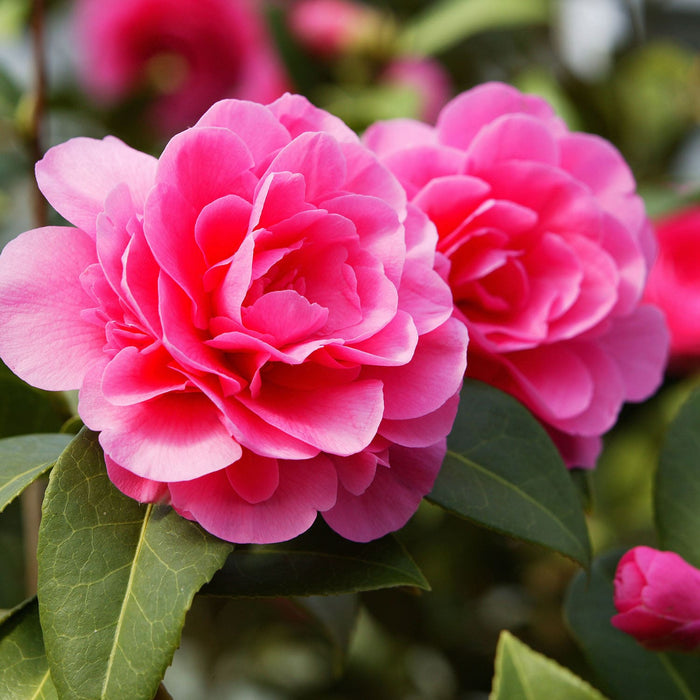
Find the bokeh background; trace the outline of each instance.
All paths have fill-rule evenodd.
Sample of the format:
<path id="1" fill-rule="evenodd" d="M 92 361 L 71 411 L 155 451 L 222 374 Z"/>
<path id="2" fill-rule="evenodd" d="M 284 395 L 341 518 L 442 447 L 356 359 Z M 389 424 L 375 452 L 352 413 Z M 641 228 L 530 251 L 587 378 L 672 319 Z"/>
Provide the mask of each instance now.
<path id="1" fill-rule="evenodd" d="M 700 0 L 451 0 L 444 2 L 406 0 L 366 3 L 341 24 L 347 31 L 323 42 L 305 32 L 297 16 L 301 2 L 270 0 L 256 8 L 289 88 L 339 116 L 359 132 L 375 120 L 403 116 L 431 119 L 444 100 L 483 81 L 500 80 L 547 98 L 573 129 L 601 134 L 619 148 L 631 166 L 652 218 L 697 200 L 700 190 Z M 591 672 L 564 624 L 561 606 L 576 566 L 559 555 L 488 532 L 425 504 L 399 536 L 433 586 L 429 593 L 395 589 L 327 599 L 270 600 L 266 599 L 227 600 L 198 596 L 187 620 L 182 642 L 164 682 L 175 700 L 353 700 L 478 700 L 488 698 L 499 631 L 507 628 L 528 644 L 590 680 Z M 116 135 L 137 148 L 158 154 L 173 128 L 153 117 L 152 105 L 182 87 L 173 62 L 153 63 L 123 96 L 107 99 L 86 82 L 87 43 L 76 28 L 76 3 L 69 1 L 0 0 L 0 243 L 38 224 L 32 166 L 38 150 L 75 136 Z M 650 489 L 663 430 L 696 379 L 693 366 L 680 374 L 670 375 L 659 393 L 646 404 L 625 408 L 617 427 L 607 436 L 603 455 L 595 472 L 574 475 L 588 508 L 595 553 L 642 544 L 654 545 Z M 0 609 L 22 600 L 23 548 L 19 507 L 13 505 L 0 518 Z M 0 436 L 59 428 L 65 416 L 57 411 L 4 412 L 0 417 Z M 37 6 L 40 10 L 45 86 L 37 93 Z M 28 391 L 2 369 L 0 392 Z M 186 24 L 188 10 L 183 5 L 173 17 Z M 99 0 L 105 5 L 123 0 Z"/>

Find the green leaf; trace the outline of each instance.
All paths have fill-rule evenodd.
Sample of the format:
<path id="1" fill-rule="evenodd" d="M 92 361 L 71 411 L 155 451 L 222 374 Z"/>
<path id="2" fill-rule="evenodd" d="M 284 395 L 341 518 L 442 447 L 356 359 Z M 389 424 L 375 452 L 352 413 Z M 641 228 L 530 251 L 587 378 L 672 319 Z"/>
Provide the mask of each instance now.
<path id="1" fill-rule="evenodd" d="M 590 546 L 581 498 L 557 450 L 541 426 L 526 408 L 510 396 L 488 385 L 474 381 L 467 381 L 462 392 L 459 411 L 452 431 L 448 439 L 448 452 L 429 499 L 447 510 L 485 526 L 526 541 L 539 544 L 559 552 L 586 566 L 590 561 Z"/>
<path id="2" fill-rule="evenodd" d="M 700 567 L 700 475 L 700 389 L 690 395 L 669 427 L 661 453 L 656 478 L 654 499 L 655 517 L 661 548 L 675 551 L 695 567 Z"/>
<path id="3" fill-rule="evenodd" d="M 293 540 L 278 544 L 237 548 L 229 558 L 224 566 L 202 590 L 204 594 L 230 597 L 333 595 L 398 586 L 412 586 L 428 590 L 429 586 L 422 573 L 400 543 L 391 535 L 366 543 L 352 542 L 341 537 L 320 522 L 307 532 Z"/>
<path id="4" fill-rule="evenodd" d="M 565 603 L 566 621 L 574 637 L 591 664 L 600 681 L 601 689 L 613 700 L 692 700 L 700 696 L 700 658 L 681 654 L 658 654 L 646 650 L 630 636 L 614 627 L 609 620 L 616 612 L 613 601 L 613 577 L 621 553 L 617 552 L 596 559 L 588 575 L 579 572 L 570 585 Z"/>
<path id="5" fill-rule="evenodd" d="M 56 700 L 58 696 L 51 680 L 43 642 L 36 599 L 15 609 L 11 615 L 0 624 L 0 697 L 4 700 Z"/>
<path id="6" fill-rule="evenodd" d="M 0 512 L 33 481 L 50 468 L 55 461 L 71 440 L 71 436 L 62 434 L 36 434 L 0 439 Z"/>
<path id="7" fill-rule="evenodd" d="M 503 631 L 500 636 L 496 654 L 494 684 L 489 700 L 540 700 L 544 697 L 548 700 L 604 700 L 603 696 L 591 686 L 567 669 L 541 654 L 534 651 L 507 631 Z"/>
<path id="8" fill-rule="evenodd" d="M 168 507 L 139 504 L 120 493 L 107 478 L 102 452 L 94 434 L 83 429 L 63 453 L 51 473 L 45 498 L 39 540 L 39 594 L 41 621 L 53 679 L 61 696 L 76 699 L 151 700 L 179 642 L 185 615 L 197 590 L 223 563 L 233 546 L 207 534 L 197 525 L 180 517 Z"/>
<path id="9" fill-rule="evenodd" d="M 535 23 L 546 23 L 549 18 L 549 8 L 547 0 L 443 0 L 442 2 L 430 3 L 425 11 L 407 24 L 399 38 L 399 50 L 405 53 L 421 55 L 435 54 L 445 50 L 479 32 Z"/>

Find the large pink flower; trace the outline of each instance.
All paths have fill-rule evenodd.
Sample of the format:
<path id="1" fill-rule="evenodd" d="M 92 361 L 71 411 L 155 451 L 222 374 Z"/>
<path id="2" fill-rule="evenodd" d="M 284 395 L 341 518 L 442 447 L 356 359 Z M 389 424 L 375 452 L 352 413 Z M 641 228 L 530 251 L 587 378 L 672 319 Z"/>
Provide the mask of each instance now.
<path id="1" fill-rule="evenodd" d="M 75 17 L 76 43 L 80 50 L 80 72 L 87 88 L 102 100 L 121 99 L 148 86 L 161 94 L 154 108 L 155 121 L 168 133 L 190 125 L 214 102 L 227 96 L 266 103 L 279 97 L 288 87 L 286 73 L 267 30 L 258 0 L 78 0 Z"/>
<path id="2" fill-rule="evenodd" d="M 667 650 L 690 651 L 700 648 L 700 571 L 689 564 L 676 553 L 662 551 L 639 545 L 626 553 L 619 562 L 614 580 L 614 601 L 618 614 L 612 617 L 612 625 L 636 638 L 642 645 L 651 650 Z"/>
<path id="3" fill-rule="evenodd" d="M 38 182 L 55 209 L 76 227 L 49 227 L 26 232 L 7 245 L 0 258 L 0 356 L 19 376 L 46 390 L 80 389 L 79 412 L 87 426 L 99 432 L 110 477 L 121 490 L 140 501 L 165 501 L 218 536 L 237 542 L 279 542 L 307 530 L 320 510 L 331 527 L 347 538 L 365 541 L 403 526 L 434 483 L 455 414 L 466 360 L 466 327 L 453 316 L 450 289 L 435 269 L 436 230 L 417 209 L 408 211 L 402 187 L 342 122 L 297 96 L 286 95 L 267 107 L 245 101 L 220 101 L 192 128 L 173 137 L 158 161 L 109 137 L 102 141 L 78 138 L 51 149 L 37 167 Z"/>
<path id="4" fill-rule="evenodd" d="M 469 375 L 495 385 L 520 399 L 544 423 L 570 465 L 592 467 L 600 448 L 600 435 L 612 426 L 624 401 L 647 398 L 661 382 L 667 351 L 667 334 L 660 310 L 639 304 L 653 252 L 653 237 L 631 173 L 616 149 L 597 136 L 570 132 L 544 100 L 494 82 L 468 91 L 449 102 L 440 114 L 435 127 L 407 119 L 378 123 L 369 129 L 364 140 L 402 181 L 410 201 L 423 210 L 438 227 L 440 250 L 451 259 L 450 283 L 457 307 L 470 331 Z"/>
<path id="5" fill-rule="evenodd" d="M 671 335 L 671 363 L 677 370 L 700 365 L 700 207 L 692 206 L 659 219 L 655 224 L 659 250 L 659 254 L 651 270 L 645 292 L 645 298 L 663 309 Z"/>

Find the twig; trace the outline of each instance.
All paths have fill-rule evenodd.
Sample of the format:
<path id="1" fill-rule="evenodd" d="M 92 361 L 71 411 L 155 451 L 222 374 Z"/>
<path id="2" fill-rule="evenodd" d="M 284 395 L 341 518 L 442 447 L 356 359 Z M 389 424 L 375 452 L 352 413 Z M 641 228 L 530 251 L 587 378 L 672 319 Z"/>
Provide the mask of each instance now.
<path id="1" fill-rule="evenodd" d="M 29 136 L 29 150 L 33 163 L 42 158 L 42 134 L 46 95 L 46 78 L 44 58 L 44 0 L 33 0 L 31 22 L 34 72 L 33 105 Z M 41 519 L 41 507 L 45 486 L 42 480 L 37 480 L 24 490 L 22 497 L 22 517 L 25 569 L 25 589 L 27 596 L 33 596 L 37 590 L 37 549 L 38 535 Z M 35 184 L 33 206 L 34 222 L 37 227 L 45 226 L 47 222 L 47 212 L 45 199 Z"/>

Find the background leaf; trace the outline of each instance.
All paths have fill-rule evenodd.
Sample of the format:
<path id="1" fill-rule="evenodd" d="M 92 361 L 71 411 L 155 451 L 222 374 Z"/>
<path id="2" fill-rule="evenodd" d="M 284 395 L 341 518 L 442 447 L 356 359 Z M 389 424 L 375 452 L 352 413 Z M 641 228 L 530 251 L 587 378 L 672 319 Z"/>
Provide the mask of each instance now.
<path id="1" fill-rule="evenodd" d="M 120 493 L 107 478 L 102 453 L 95 435 L 84 429 L 64 452 L 53 468 L 45 498 L 39 542 L 39 594 L 41 619 L 52 676 L 61 696 L 76 698 L 151 700 L 178 645 L 185 615 L 197 590 L 222 564 L 233 545 L 208 535 L 196 524 L 182 518 L 169 508 L 141 505 Z"/>
<path id="2" fill-rule="evenodd" d="M 676 552 L 696 567 L 700 566 L 700 474 L 700 390 L 696 390 L 686 401 L 669 427 L 661 453 L 656 477 L 654 506 L 656 523 L 661 547 Z"/>
<path id="3" fill-rule="evenodd" d="M 32 482 L 50 467 L 70 441 L 72 436 L 63 434 L 38 434 L 36 435 L 25 435 L 0 439 L 0 512 Z"/>
<path id="4" fill-rule="evenodd" d="M 202 590 L 203 594 L 234 597 L 332 595 L 397 586 L 412 586 L 429 590 L 429 585 L 421 572 L 401 544 L 391 535 L 366 543 L 356 543 L 342 538 L 321 522 L 317 522 L 309 531 L 290 541 L 278 544 L 237 548 L 229 558 L 224 566 Z"/>
<path id="5" fill-rule="evenodd" d="M 541 426 L 521 404 L 507 394 L 480 382 L 467 381 L 463 390 L 458 414 L 448 441 L 448 453 L 429 498 L 433 502 L 461 516 L 509 535 L 553 549 L 585 565 L 590 563 L 590 546 L 581 498 L 557 450 Z"/>
<path id="6" fill-rule="evenodd" d="M 613 602 L 613 578 L 621 552 L 609 554 L 595 561 L 588 575 L 580 572 L 570 586 L 565 604 L 566 620 L 576 640 L 588 658 L 600 681 L 602 690 L 614 700 L 691 700 L 700 696 L 700 658 L 681 654 L 658 654 L 646 650 L 630 636 L 612 626 L 610 619 L 616 612 Z"/>
<path id="7" fill-rule="evenodd" d="M 399 38 L 399 47 L 403 52 L 419 55 L 435 54 L 445 50 L 479 32 L 492 29 L 500 29 L 525 24 L 540 23 L 545 24 L 549 17 L 549 10 L 547 0 L 444 0 L 440 2 L 432 3 L 430 7 L 407 24 Z"/>
<path id="8" fill-rule="evenodd" d="M 562 666 L 531 649 L 507 631 L 503 631 L 500 636 L 496 656 L 494 683 L 490 700 L 540 700 L 544 698 L 548 700 L 604 700 L 603 696 L 590 685 Z"/>
<path id="9" fill-rule="evenodd" d="M 58 698 L 49 674 L 49 668 L 45 653 L 36 599 L 34 599 L 15 611 L 11 616 L 0 624 L 0 696 L 5 700 L 54 700 Z"/>

